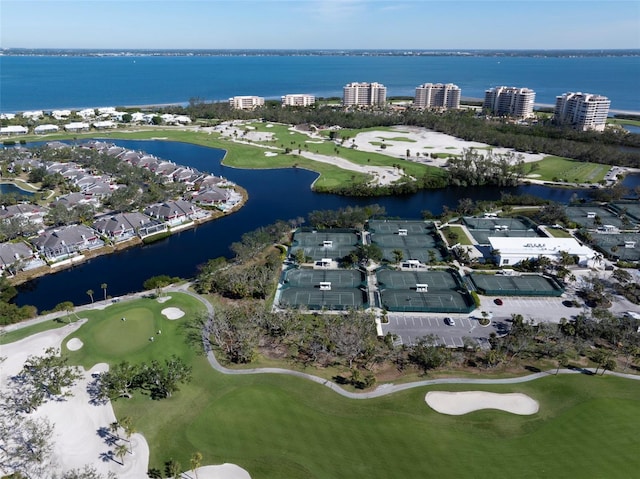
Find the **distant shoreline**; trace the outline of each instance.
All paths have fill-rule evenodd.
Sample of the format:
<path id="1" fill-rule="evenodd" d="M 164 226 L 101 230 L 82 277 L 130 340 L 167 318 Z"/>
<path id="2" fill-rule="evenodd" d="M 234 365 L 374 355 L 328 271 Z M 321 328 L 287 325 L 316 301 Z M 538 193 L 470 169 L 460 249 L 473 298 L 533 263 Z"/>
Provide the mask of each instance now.
<path id="1" fill-rule="evenodd" d="M 269 56 L 448 56 L 471 57 L 483 56 L 496 57 L 599 57 L 622 56 L 640 56 L 640 49 L 544 49 L 540 50 L 532 49 L 419 49 L 408 48 L 402 49 L 125 49 L 87 49 L 77 48 L 59 49 L 37 48 L 0 48 L 0 56 L 111 56 L 139 56 Z"/>

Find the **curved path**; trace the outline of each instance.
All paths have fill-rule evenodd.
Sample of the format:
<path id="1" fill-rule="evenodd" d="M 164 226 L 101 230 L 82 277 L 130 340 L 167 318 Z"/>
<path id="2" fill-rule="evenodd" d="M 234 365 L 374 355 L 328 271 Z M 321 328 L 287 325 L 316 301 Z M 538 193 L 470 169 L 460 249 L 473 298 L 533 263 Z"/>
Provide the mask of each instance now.
<path id="1" fill-rule="evenodd" d="M 208 337 L 211 330 L 211 324 L 213 320 L 214 310 L 210 302 L 201 296 L 189 291 L 184 286 L 176 289 L 197 299 L 204 304 L 209 314 L 209 318 L 202 332 L 203 345 L 209 364 L 217 371 L 224 374 L 235 375 L 262 374 L 280 374 L 298 377 L 309 380 L 329 388 L 342 396 L 353 399 L 366 399 L 379 397 L 406 390 L 419 387 L 443 384 L 468 384 L 473 385 L 496 384 L 515 384 L 527 382 L 549 376 L 556 375 L 556 370 L 543 371 L 520 377 L 495 379 L 481 378 L 449 378 L 426 380 L 400 384 L 382 384 L 372 391 L 359 393 L 355 393 L 344 389 L 336 383 L 330 380 L 306 373 L 280 368 L 256 368 L 239 370 L 226 368 L 220 364 L 213 352 Z M 594 369 L 559 369 L 558 374 L 594 374 Z M 640 375 L 625 374 L 607 371 L 606 374 L 629 379 L 640 380 Z"/>
<path id="2" fill-rule="evenodd" d="M 169 287 L 164 291 L 173 291 L 188 294 L 202 303 L 206 308 L 209 315 L 209 319 L 203 328 L 202 335 L 203 346 L 209 363 L 215 370 L 223 374 L 234 375 L 265 374 L 279 374 L 298 377 L 315 382 L 329 388 L 342 396 L 353 399 L 366 399 L 379 397 L 414 388 L 442 384 L 467 384 L 474 385 L 497 384 L 518 384 L 557 374 L 555 370 L 539 372 L 520 377 L 495 379 L 483 378 L 449 378 L 425 380 L 401 384 L 382 384 L 372 391 L 357 393 L 345 390 L 338 384 L 327 379 L 310 374 L 292 370 L 280 368 L 229 369 L 221 365 L 215 356 L 208 339 L 215 311 L 209 301 L 205 298 L 188 290 L 191 284 L 187 283 L 179 286 Z M 5 327 L 6 331 L 18 329 L 56 317 L 66 315 L 66 312 L 57 312 L 52 314 Z M 101 301 L 76 308 L 76 312 L 86 309 L 103 308 L 111 304 L 111 300 Z M 594 374 L 595 370 L 591 369 L 560 369 L 558 374 Z M 640 375 L 627 374 L 607 371 L 605 374 L 635 380 L 640 380 Z M 122 296 L 119 300 L 130 300 L 142 297 L 149 293 L 145 291 Z"/>

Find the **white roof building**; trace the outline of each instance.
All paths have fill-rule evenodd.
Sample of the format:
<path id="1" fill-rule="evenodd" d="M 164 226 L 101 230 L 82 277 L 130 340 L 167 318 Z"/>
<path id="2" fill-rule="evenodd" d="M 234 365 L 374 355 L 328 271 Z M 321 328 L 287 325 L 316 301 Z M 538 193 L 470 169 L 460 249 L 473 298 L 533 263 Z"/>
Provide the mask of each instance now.
<path id="1" fill-rule="evenodd" d="M 109 120 L 104 120 L 102 121 L 96 121 L 91 124 L 97 129 L 114 128 L 117 126 L 113 121 Z"/>
<path id="2" fill-rule="evenodd" d="M 71 110 L 54 110 L 51 112 L 51 116 L 56 119 L 59 120 L 68 118 L 71 114 Z"/>
<path id="3" fill-rule="evenodd" d="M 72 122 L 70 123 L 65 125 L 64 127 L 66 131 L 78 131 L 89 130 L 90 126 L 88 123 L 82 122 Z"/>
<path id="4" fill-rule="evenodd" d="M 36 126 L 34 129 L 34 133 L 37 134 L 42 134 L 51 133 L 59 131 L 59 127 L 57 125 L 51 124 L 44 124 L 42 125 Z"/>
<path id="5" fill-rule="evenodd" d="M 260 106 L 264 106 L 265 102 L 264 97 L 254 96 L 235 96 L 228 99 L 232 108 L 237 109 L 251 110 Z"/>
<path id="6" fill-rule="evenodd" d="M 43 115 L 44 115 L 42 110 L 38 110 L 36 111 L 26 111 L 22 113 L 23 118 L 37 119 L 43 117 Z"/>
<path id="7" fill-rule="evenodd" d="M 572 256 L 577 257 L 579 265 L 590 266 L 597 255 L 595 251 L 588 247 L 581 245 L 575 238 L 525 237 L 489 237 L 488 240 L 496 258 L 498 266 L 508 266 L 516 264 L 527 259 L 534 259 L 544 256 L 553 261 L 558 261 L 561 257 L 561 252 L 566 252 Z"/>
<path id="8" fill-rule="evenodd" d="M 281 97 L 282 105 L 285 106 L 300 106 L 304 107 L 312 105 L 315 103 L 315 96 L 308 94 L 288 94 Z"/>
<path id="9" fill-rule="evenodd" d="M 10 125 L 5 127 L 0 128 L 0 135 L 14 135 L 27 134 L 28 132 L 28 128 L 23 126 Z"/>

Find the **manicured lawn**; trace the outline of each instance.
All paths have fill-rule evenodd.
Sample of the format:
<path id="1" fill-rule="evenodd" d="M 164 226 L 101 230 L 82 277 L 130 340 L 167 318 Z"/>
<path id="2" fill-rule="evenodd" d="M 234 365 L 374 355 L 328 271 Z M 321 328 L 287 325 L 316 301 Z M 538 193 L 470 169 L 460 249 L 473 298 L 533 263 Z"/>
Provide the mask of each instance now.
<path id="1" fill-rule="evenodd" d="M 458 226 L 448 226 L 443 228 L 444 235 L 447 239 L 451 246 L 456 243 L 460 243 L 462 245 L 472 245 L 473 243 L 462 227 Z M 448 235 L 450 231 L 457 233 L 457 240 L 452 242 L 448 240 Z"/>
<path id="2" fill-rule="evenodd" d="M 62 327 L 68 324 L 68 317 L 65 315 L 60 318 L 39 323 L 0 335 L 0 345 L 6 344 L 20 340 L 37 333 Z M 77 320 L 72 313 L 71 317 L 71 321 L 74 322 Z"/>
<path id="3" fill-rule="evenodd" d="M 488 471 L 494 477 L 632 477 L 640 464 L 636 449 L 637 431 L 640 426 L 640 382 L 605 376 L 552 376 L 526 384 L 473 387 L 461 385 L 423 387 L 372 400 L 349 400 L 320 385 L 298 378 L 266 374 L 242 376 L 221 375 L 212 369 L 194 344 L 187 343 L 184 321 L 201 307 L 192 297 L 171 293 L 173 299 L 161 305 L 154 298 L 116 304 L 102 311 L 94 311 L 91 321 L 74 334 L 86 344 L 80 351 L 67 353 L 73 362 L 87 366 L 98 362 L 145 361 L 177 354 L 193 366 L 193 380 L 169 399 L 154 401 L 138 393 L 131 399 L 114 401 L 117 417 L 132 416 L 136 428 L 147 437 L 151 450 L 150 466 L 163 470 L 164 461 L 172 458 L 187 466 L 194 451 L 203 453 L 203 464 L 235 462 L 249 471 L 253 479 L 295 477 L 324 478 L 348 477 L 361 478 L 486 477 Z M 427 390 L 471 390 L 526 393 L 540 402 L 540 412 L 533 416 L 518 416 L 496 411 L 482 411 L 456 417 L 437 414 L 423 402 Z M 169 305 L 183 309 L 188 315 L 178 321 L 168 321 L 158 312 Z M 162 328 L 162 337 L 152 343 L 146 340 L 150 320 L 155 328 Z M 127 334 L 138 336 L 126 339 L 127 347 L 115 343 L 124 340 Z"/>
<path id="4" fill-rule="evenodd" d="M 629 125 L 636 126 L 640 126 L 640 120 L 620 119 L 607 119 L 607 124 Z"/>
<path id="5" fill-rule="evenodd" d="M 558 228 L 554 228 L 548 227 L 546 229 L 553 237 L 558 238 L 570 238 L 573 236 L 568 232 Z"/>
<path id="6" fill-rule="evenodd" d="M 549 156 L 539 161 L 526 164 L 526 175 L 537 175 L 531 178 L 547 181 L 555 181 L 559 180 L 568 182 L 583 183 L 597 183 L 602 180 L 611 166 L 586 162 L 581 162 L 564 158 L 552 156 Z"/>
<path id="7" fill-rule="evenodd" d="M 415 143 L 417 141 L 406 137 L 393 137 L 389 138 L 383 137 L 377 137 L 380 138 L 382 140 L 388 141 L 407 142 Z"/>
<path id="8" fill-rule="evenodd" d="M 66 346 L 63 347 L 73 362 L 88 368 L 99 362 L 115 363 L 125 359 L 132 362 L 140 362 L 155 359 L 161 360 L 174 354 L 189 360 L 194 354 L 181 337 L 182 328 L 187 319 L 203 309 L 202 304 L 188 295 L 177 293 L 169 293 L 171 299 L 161 304 L 154 298 L 147 298 L 129 302 L 116 303 L 103 310 L 95 310 L 79 313 L 79 316 L 89 318 L 88 323 L 82 326 L 72 337 L 77 337 L 84 343 L 83 347 L 77 351 L 67 351 Z M 185 312 L 185 317 L 172 321 L 161 314 L 162 310 L 169 307 L 175 307 Z M 160 330 L 161 334 L 156 333 Z"/>

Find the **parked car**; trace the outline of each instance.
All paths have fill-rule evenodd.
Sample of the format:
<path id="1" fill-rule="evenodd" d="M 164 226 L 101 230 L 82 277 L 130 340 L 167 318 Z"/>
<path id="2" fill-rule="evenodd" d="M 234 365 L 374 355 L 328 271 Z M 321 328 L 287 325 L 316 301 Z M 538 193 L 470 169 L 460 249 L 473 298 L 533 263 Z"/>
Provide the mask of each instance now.
<path id="1" fill-rule="evenodd" d="M 451 326 L 455 326 L 455 320 L 451 317 L 445 317 L 444 320 L 445 324 Z"/>
<path id="2" fill-rule="evenodd" d="M 503 300 L 499 298 L 495 298 L 497 299 L 494 299 L 494 303 L 497 305 L 503 305 Z"/>

